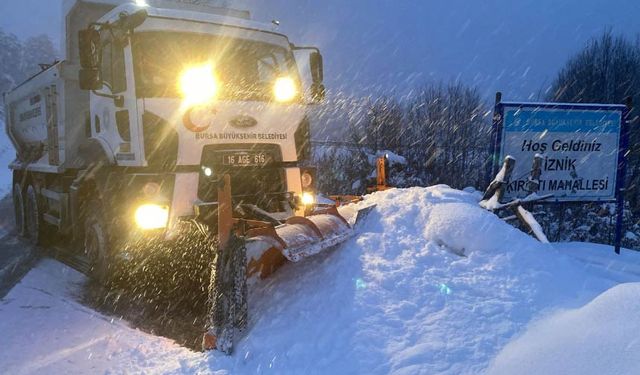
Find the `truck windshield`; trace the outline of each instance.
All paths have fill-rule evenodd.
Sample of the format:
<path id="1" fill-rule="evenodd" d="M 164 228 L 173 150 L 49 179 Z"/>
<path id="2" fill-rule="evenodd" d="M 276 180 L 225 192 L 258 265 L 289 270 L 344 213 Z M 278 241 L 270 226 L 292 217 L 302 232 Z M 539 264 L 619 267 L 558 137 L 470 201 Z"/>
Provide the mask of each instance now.
<path id="1" fill-rule="evenodd" d="M 217 98 L 225 100 L 245 100 L 268 101 L 272 99 L 272 87 L 277 77 L 288 76 L 299 82 L 298 76 L 292 53 L 283 47 L 263 42 L 194 33 L 145 32 L 134 35 L 133 42 L 133 52 L 136 80 L 137 97 L 180 97 L 179 81 L 182 73 L 191 67 L 208 64 L 214 67 L 215 75 L 220 89 Z"/>

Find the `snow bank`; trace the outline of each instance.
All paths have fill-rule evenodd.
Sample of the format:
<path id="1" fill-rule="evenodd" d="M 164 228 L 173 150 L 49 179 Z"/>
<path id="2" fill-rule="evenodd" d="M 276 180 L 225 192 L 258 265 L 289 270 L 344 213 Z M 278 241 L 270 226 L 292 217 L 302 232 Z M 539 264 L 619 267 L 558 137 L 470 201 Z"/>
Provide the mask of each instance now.
<path id="1" fill-rule="evenodd" d="M 394 189 L 369 195 L 360 205 L 378 204 L 360 234 L 339 248 L 296 264 L 288 264 L 271 278 L 258 284 L 250 296 L 248 332 L 236 342 L 234 355 L 230 357 L 217 353 L 197 354 L 175 346 L 166 340 L 141 333 L 91 312 L 68 297 L 56 302 L 49 299 L 49 286 L 42 292 L 28 278 L 0 304 L 0 346 L 10 350 L 0 352 L 0 373 L 39 363 L 51 364 L 59 372 L 81 372 L 90 368 L 92 372 L 139 372 L 261 374 L 459 374 L 480 373 L 486 370 L 498 353 L 531 322 L 556 310 L 576 308 L 587 303 L 599 294 L 617 284 L 615 280 L 590 272 L 583 262 L 563 254 L 552 245 L 539 243 L 478 206 L 478 193 L 461 192 L 442 185 L 428 188 Z M 63 285 L 78 282 L 78 278 L 55 274 Z"/>
<path id="2" fill-rule="evenodd" d="M 236 344 L 236 356 L 226 357 L 212 352 L 205 363 L 193 363 L 192 371 L 227 370 L 233 373 L 288 373 L 454 374 L 483 372 L 499 351 L 535 317 L 553 308 L 579 306 L 612 285 L 611 281 L 593 278 L 584 272 L 580 264 L 559 253 L 550 245 L 543 245 L 478 207 L 476 194 L 464 193 L 441 185 L 429 188 L 394 189 L 369 195 L 362 204 L 378 204 L 362 234 L 336 251 L 299 264 L 287 266 L 252 294 L 250 313 L 252 317 L 250 333 Z"/>
<path id="3" fill-rule="evenodd" d="M 640 283 L 620 284 L 607 291 L 582 308 L 561 312 L 532 325 L 523 336 L 506 346 L 496 359 L 488 374 L 573 374 L 588 375 L 615 374 L 619 375 L 630 374 L 638 374 L 640 361 L 640 341 L 637 336 L 640 331 L 640 320 L 637 315 L 640 310 Z"/>

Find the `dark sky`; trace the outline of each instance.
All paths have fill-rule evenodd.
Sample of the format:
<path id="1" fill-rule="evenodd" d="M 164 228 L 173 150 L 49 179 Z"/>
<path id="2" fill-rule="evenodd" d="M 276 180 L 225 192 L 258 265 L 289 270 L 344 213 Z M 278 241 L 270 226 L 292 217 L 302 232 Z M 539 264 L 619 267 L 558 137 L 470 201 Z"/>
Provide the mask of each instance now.
<path id="1" fill-rule="evenodd" d="M 583 46 L 587 40 L 608 29 L 634 37 L 640 30 L 640 6 L 636 0 L 349 0 L 231 0 L 238 7 L 252 10 L 256 19 L 263 21 L 278 19 L 282 22 L 281 31 L 286 32 L 294 43 L 318 45 L 324 51 L 327 83 L 330 88 L 356 94 L 395 91 L 400 94 L 423 81 L 460 79 L 467 83 L 477 85 L 486 97 L 491 98 L 495 89 L 503 91 L 506 99 L 525 99 L 545 88 L 569 56 Z M 0 27 L 22 37 L 46 32 L 57 38 L 60 32 L 60 0 L 0 0 Z"/>

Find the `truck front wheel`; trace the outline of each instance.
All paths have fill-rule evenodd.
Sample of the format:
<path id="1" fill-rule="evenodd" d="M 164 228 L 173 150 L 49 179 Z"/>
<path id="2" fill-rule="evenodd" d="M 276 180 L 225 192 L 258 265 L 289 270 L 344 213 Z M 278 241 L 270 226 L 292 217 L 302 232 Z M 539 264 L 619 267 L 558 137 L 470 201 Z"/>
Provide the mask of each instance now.
<path id="1" fill-rule="evenodd" d="M 36 190 L 33 185 L 29 185 L 26 192 L 25 213 L 25 223 L 27 236 L 30 242 L 34 245 L 44 245 L 49 238 L 47 238 L 48 233 L 47 232 L 41 214 L 41 206 L 39 202 Z"/>
<path id="2" fill-rule="evenodd" d="M 86 213 L 84 225 L 84 252 L 88 259 L 90 267 L 90 276 L 100 283 L 104 283 L 108 280 L 110 265 L 110 244 L 108 231 L 101 207 L 97 202 L 91 202 Z"/>
<path id="3" fill-rule="evenodd" d="M 27 234 L 25 219 L 25 206 L 24 202 L 22 186 L 17 182 L 13 187 L 13 194 L 14 214 L 16 230 L 17 234 L 21 237 L 25 237 Z"/>

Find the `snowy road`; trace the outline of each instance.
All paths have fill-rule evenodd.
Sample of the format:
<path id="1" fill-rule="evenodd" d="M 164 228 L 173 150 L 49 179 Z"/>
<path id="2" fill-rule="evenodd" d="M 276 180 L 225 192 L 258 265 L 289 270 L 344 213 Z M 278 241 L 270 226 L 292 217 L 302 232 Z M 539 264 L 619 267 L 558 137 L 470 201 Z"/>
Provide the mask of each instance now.
<path id="1" fill-rule="evenodd" d="M 640 317 L 630 312 L 637 306 L 623 302 L 639 293 L 634 281 L 640 281 L 640 254 L 628 250 L 616 258 L 607 246 L 585 244 L 542 245 L 477 206 L 477 196 L 441 186 L 388 191 L 367 196 L 364 204 L 378 204 L 362 233 L 341 248 L 294 265 L 290 263 L 270 279 L 258 284 L 250 296 L 250 325 L 248 334 L 238 341 L 235 355 L 229 358 L 216 353 L 199 354 L 183 348 L 166 339 L 131 329 L 125 322 L 100 315 L 78 302 L 84 276 L 52 260 L 44 260 L 0 302 L 0 373 L 122 373 L 321 374 L 475 374 L 479 373 L 508 374 L 528 357 L 536 357 L 528 373 L 602 374 L 602 368 L 584 362 L 607 356 L 608 361 L 618 361 L 617 374 L 633 373 L 634 335 L 625 334 L 624 327 L 640 327 Z M 584 337 L 600 340 L 603 330 L 613 330 L 608 347 L 632 348 L 615 352 L 596 345 L 584 347 Z M 584 324 L 599 316 L 600 330 L 585 330 L 583 337 L 571 329 L 572 324 Z M 555 340 L 541 348 L 537 343 L 552 331 Z M 554 342 L 567 349 L 559 362 Z M 573 366 L 552 367 L 559 363 Z"/>
<path id="2" fill-rule="evenodd" d="M 128 373 L 167 373 L 179 371 L 181 367 L 181 359 L 196 359 L 202 356 L 179 346 L 167 339 L 157 337 L 129 328 L 125 322 L 103 316 L 79 303 L 84 276 L 54 260 L 44 259 L 0 302 L 0 347 L 0 374 L 30 374 L 47 373 L 51 374 Z"/>
<path id="3" fill-rule="evenodd" d="M 27 273 L 37 259 L 36 249 L 28 245 L 12 236 L 0 237 L 0 298 L 6 295 L 15 284 L 23 275 Z"/>

